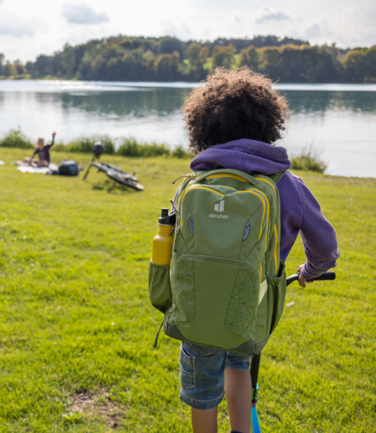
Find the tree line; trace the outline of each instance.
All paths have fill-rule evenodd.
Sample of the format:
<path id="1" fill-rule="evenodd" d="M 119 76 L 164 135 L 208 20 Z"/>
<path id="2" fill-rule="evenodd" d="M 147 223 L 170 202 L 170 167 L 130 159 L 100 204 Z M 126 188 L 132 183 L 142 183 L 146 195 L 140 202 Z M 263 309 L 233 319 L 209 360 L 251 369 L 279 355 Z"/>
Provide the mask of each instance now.
<path id="1" fill-rule="evenodd" d="M 334 45 L 311 46 L 308 41 L 290 38 L 279 38 L 275 36 L 258 36 L 252 39 L 230 39 L 220 38 L 212 42 L 184 41 L 171 37 L 153 38 L 119 36 L 98 40 L 92 40 L 84 44 L 73 46 L 66 44 L 63 49 L 49 56 L 45 55 L 38 56 L 35 62 L 29 61 L 25 64 L 17 60 L 13 62 L 7 61 L 0 53 L 0 77 L 25 77 L 40 78 L 49 76 L 70 79 L 113 81 L 201 81 L 216 67 L 238 68 L 247 65 L 253 70 L 267 75 L 273 79 L 283 82 L 306 83 L 322 83 L 326 82 L 345 83 L 376 83 L 376 45 L 370 48 L 340 49 Z"/>

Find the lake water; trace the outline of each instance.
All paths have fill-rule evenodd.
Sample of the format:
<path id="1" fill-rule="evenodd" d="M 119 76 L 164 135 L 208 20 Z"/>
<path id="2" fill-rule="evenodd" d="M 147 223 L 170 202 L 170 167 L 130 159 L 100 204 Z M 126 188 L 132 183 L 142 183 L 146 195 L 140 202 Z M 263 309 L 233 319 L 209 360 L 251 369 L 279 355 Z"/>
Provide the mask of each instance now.
<path id="1" fill-rule="evenodd" d="M 180 106 L 194 84 L 188 83 L 138 83 L 116 82 L 40 81 L 0 81 L 0 135 L 19 126 L 26 135 L 35 140 L 41 135 L 48 139 L 53 130 L 58 131 L 57 140 L 66 142 L 83 135 L 108 134 L 114 138 L 133 137 L 142 141 L 165 142 L 172 147 L 187 144 Z M 287 147 L 290 156 L 309 149 L 328 164 L 327 174 L 376 177 L 376 85 L 344 85 L 334 84 L 316 85 L 280 84 L 275 86 L 287 95 L 292 113 L 283 138 L 278 144 Z"/>

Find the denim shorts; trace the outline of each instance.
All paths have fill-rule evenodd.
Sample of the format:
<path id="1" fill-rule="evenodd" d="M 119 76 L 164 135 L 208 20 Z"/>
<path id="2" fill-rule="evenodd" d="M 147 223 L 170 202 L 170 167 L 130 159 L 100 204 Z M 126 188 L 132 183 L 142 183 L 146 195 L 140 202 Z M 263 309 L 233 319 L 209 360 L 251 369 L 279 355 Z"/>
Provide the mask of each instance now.
<path id="1" fill-rule="evenodd" d="M 244 370 L 249 370 L 250 366 L 250 357 L 239 355 L 221 350 L 204 346 L 183 342 L 181 345 L 180 357 L 181 375 L 181 384 L 180 399 L 193 408 L 202 409 L 210 409 L 215 407 L 220 404 L 224 396 L 224 374 L 225 368 Z"/>

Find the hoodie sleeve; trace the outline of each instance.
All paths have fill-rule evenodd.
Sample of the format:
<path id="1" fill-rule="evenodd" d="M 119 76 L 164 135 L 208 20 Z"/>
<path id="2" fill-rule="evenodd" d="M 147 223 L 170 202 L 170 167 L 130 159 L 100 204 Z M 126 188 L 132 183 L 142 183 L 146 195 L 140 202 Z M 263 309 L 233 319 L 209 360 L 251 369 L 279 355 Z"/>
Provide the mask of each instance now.
<path id="1" fill-rule="evenodd" d="M 298 178 L 303 209 L 303 216 L 299 231 L 303 242 L 305 253 L 307 259 L 301 273 L 305 279 L 310 279 L 316 277 L 330 269 L 336 266 L 336 261 L 339 256 L 338 244 L 335 230 L 328 220 L 324 216 L 321 211 L 321 207 L 315 197 L 300 178 Z"/>

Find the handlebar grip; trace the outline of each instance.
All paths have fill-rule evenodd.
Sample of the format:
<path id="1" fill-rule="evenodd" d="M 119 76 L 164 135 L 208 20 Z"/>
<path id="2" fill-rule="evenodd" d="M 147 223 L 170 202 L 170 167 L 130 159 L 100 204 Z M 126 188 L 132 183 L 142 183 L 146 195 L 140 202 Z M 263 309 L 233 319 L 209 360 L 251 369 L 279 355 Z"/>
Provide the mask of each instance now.
<path id="1" fill-rule="evenodd" d="M 312 279 L 306 281 L 311 281 L 328 280 L 334 280 L 336 279 L 336 275 L 335 272 L 329 271 L 330 272 L 326 272 L 319 276 Z"/>
<path id="2" fill-rule="evenodd" d="M 298 281 L 299 277 L 299 274 L 294 274 L 286 278 L 286 286 L 290 285 L 292 282 L 297 281 Z"/>
<path id="3" fill-rule="evenodd" d="M 334 280 L 336 279 L 336 275 L 335 272 L 331 271 L 327 272 L 326 272 L 317 277 L 311 279 L 306 281 L 319 281 L 330 280 Z M 290 285 L 293 282 L 298 280 L 299 278 L 299 274 L 294 274 L 286 278 L 286 286 Z"/>

